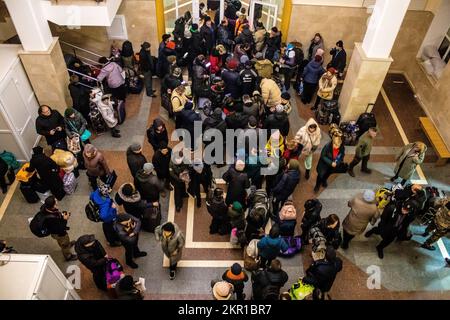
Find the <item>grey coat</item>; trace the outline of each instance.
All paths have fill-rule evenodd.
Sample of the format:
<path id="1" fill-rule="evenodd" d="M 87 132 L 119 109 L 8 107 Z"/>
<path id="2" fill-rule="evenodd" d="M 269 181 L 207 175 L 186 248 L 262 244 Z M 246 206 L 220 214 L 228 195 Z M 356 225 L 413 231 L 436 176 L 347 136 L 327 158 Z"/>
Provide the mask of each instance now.
<path id="1" fill-rule="evenodd" d="M 173 265 L 180 261 L 182 256 L 182 251 L 185 244 L 185 236 L 176 224 L 174 222 L 175 230 L 174 235 L 170 238 L 167 239 L 163 237 L 162 227 L 169 222 L 167 222 L 155 228 L 155 232 L 156 240 L 161 242 L 162 251 L 170 260 L 170 264 Z"/>
<path id="2" fill-rule="evenodd" d="M 360 193 L 348 202 L 348 205 L 351 209 L 342 224 L 344 230 L 351 235 L 358 235 L 363 233 L 366 229 L 368 224 L 370 223 L 373 225 L 376 223 L 380 215 L 380 213 L 377 207 L 375 202 L 369 203 L 363 200 L 363 193 Z"/>
<path id="3" fill-rule="evenodd" d="M 398 177 L 403 178 L 401 179 L 409 180 L 416 170 L 417 165 L 420 165 L 424 161 L 425 155 L 427 148 L 425 147 L 424 151 L 416 156 L 408 155 L 413 148 L 415 147 L 415 143 L 411 143 L 404 146 L 396 156 L 396 165 L 394 171 Z M 405 160 L 402 166 L 400 167 L 403 160 Z"/>

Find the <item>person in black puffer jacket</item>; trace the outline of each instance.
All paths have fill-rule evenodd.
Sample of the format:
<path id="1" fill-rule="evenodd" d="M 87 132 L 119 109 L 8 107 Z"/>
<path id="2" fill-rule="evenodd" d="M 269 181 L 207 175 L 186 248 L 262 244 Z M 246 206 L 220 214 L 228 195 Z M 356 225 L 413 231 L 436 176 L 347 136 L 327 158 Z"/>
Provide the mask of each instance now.
<path id="1" fill-rule="evenodd" d="M 232 99 L 237 99 L 241 98 L 241 89 L 239 83 L 239 74 L 237 71 L 239 65 L 239 61 L 234 58 L 227 62 L 226 66 L 227 68 L 222 71 L 221 77 L 225 84 L 225 94 L 231 94 Z"/>
<path id="2" fill-rule="evenodd" d="M 196 98 L 203 97 L 208 97 L 208 92 L 206 84 L 208 79 L 209 79 L 209 75 L 208 70 L 206 66 L 207 60 L 205 56 L 202 54 L 195 58 L 192 69 L 193 69 L 192 78 L 192 92 Z"/>
<path id="3" fill-rule="evenodd" d="M 308 243 L 308 237 L 310 228 L 322 219 L 320 215 L 322 209 L 322 205 L 319 200 L 315 199 L 310 199 L 305 202 L 304 206 L 305 212 L 303 216 L 301 228 L 302 228 L 302 243 Z"/>
<path id="4" fill-rule="evenodd" d="M 337 250 L 342 240 L 341 234 L 339 233 L 340 223 L 339 217 L 336 214 L 332 214 L 327 217 L 322 219 L 312 227 L 318 227 L 321 232 L 326 239 L 326 245 L 332 247 Z"/>
<path id="5" fill-rule="evenodd" d="M 195 122 L 200 122 L 200 126 L 202 125 L 201 122 L 202 120 L 200 114 L 193 110 L 193 102 L 187 102 L 184 107 L 177 119 L 180 125 L 180 129 L 184 129 L 188 131 L 190 135 L 191 145 L 189 146 L 194 150 L 198 143 L 199 138 L 201 138 L 201 132 L 199 132 L 200 136 L 195 136 L 195 132 L 194 130 L 195 126 Z M 189 147 L 187 144 L 186 147 Z"/>
<path id="6" fill-rule="evenodd" d="M 292 194 L 300 181 L 300 177 L 299 164 L 298 160 L 291 159 L 288 164 L 287 170 L 281 177 L 277 183 L 272 190 L 273 196 L 274 197 L 273 212 L 274 217 L 278 217 L 278 212 L 281 206 Z"/>
<path id="7" fill-rule="evenodd" d="M 93 276 L 93 280 L 98 289 L 106 291 L 107 287 L 106 280 L 106 270 L 107 258 L 108 256 L 100 242 L 96 239 L 94 235 L 84 235 L 79 237 L 75 244 L 75 251 L 77 254 L 79 260 L 85 267 L 91 271 Z"/>
<path id="8" fill-rule="evenodd" d="M 163 184 L 158 178 L 155 171 L 152 163 L 147 163 L 143 165 L 143 169 L 139 170 L 136 175 L 135 182 L 136 188 L 141 195 L 142 199 L 148 202 L 159 202 L 160 197 L 160 193 L 164 192 Z"/>
<path id="9" fill-rule="evenodd" d="M 133 143 L 127 150 L 127 163 L 130 170 L 132 176 L 135 178 L 137 172 L 142 169 L 144 164 L 148 162 L 147 161 L 145 157 L 142 153 L 142 146 L 138 143 Z"/>
<path id="10" fill-rule="evenodd" d="M 285 111 L 284 112 L 284 108 L 281 104 L 275 107 L 275 112 L 269 115 L 266 119 L 264 123 L 264 128 L 268 130 L 279 130 L 283 137 L 286 137 L 289 133 L 290 127 L 289 118 Z"/>
<path id="11" fill-rule="evenodd" d="M 152 162 L 155 168 L 158 178 L 162 181 L 164 181 L 164 188 L 170 191 L 174 189 L 170 185 L 170 174 L 169 169 L 170 161 L 172 153 L 172 148 L 168 147 L 166 142 L 164 140 L 160 145 L 160 149 L 153 154 Z"/>
<path id="12" fill-rule="evenodd" d="M 57 142 L 61 141 L 65 143 L 66 133 L 64 129 L 65 125 L 63 116 L 56 110 L 52 110 L 49 106 L 45 105 L 41 105 L 38 110 L 39 115 L 36 120 L 35 126 L 37 134 L 44 136 L 46 139 L 47 144 L 53 147 Z"/>
<path id="13" fill-rule="evenodd" d="M 226 235 L 231 232 L 231 227 L 229 218 L 227 214 L 228 212 L 228 208 L 224 200 L 223 193 L 223 189 L 219 188 L 215 188 L 212 199 L 207 199 L 206 203 L 208 212 L 212 216 L 212 220 L 210 226 L 210 234 L 215 234 Z"/>
<path id="14" fill-rule="evenodd" d="M 195 159 L 192 166 L 189 169 L 190 183 L 189 181 L 188 190 L 189 194 L 196 198 L 196 202 L 197 208 L 201 208 L 201 199 L 200 186 L 203 186 L 204 193 L 208 193 L 209 189 L 212 184 L 212 180 L 213 176 L 212 175 L 211 166 L 205 163 L 200 159 Z"/>
<path id="15" fill-rule="evenodd" d="M 139 192 L 132 183 L 126 183 L 121 185 L 115 196 L 115 201 L 118 205 L 122 205 L 126 213 L 130 214 L 139 219 L 142 219 L 145 207 L 145 203 L 142 201 L 141 196 Z"/>
<path id="16" fill-rule="evenodd" d="M 245 163 L 241 160 L 237 160 L 235 166 L 230 166 L 230 168 L 224 173 L 222 177 L 228 185 L 226 200 L 227 205 L 231 205 L 236 201 L 240 203 L 246 209 L 246 201 L 247 196 L 246 189 L 250 188 L 250 183 L 247 175 L 244 171 L 245 167 Z"/>
<path id="17" fill-rule="evenodd" d="M 281 288 L 283 287 L 288 280 L 288 274 L 282 270 L 282 266 L 280 261 L 278 259 L 274 259 L 271 263 L 269 268 L 265 269 L 260 269 L 252 273 L 251 279 L 252 283 L 253 295 L 252 300 L 279 300 L 279 296 Z"/>
<path id="18" fill-rule="evenodd" d="M 155 152 L 159 149 L 162 142 L 166 142 L 167 145 L 168 143 L 168 135 L 166 127 L 164 123 L 161 119 L 157 118 L 155 118 L 152 125 L 147 131 L 147 137 L 149 142 L 152 146 Z"/>

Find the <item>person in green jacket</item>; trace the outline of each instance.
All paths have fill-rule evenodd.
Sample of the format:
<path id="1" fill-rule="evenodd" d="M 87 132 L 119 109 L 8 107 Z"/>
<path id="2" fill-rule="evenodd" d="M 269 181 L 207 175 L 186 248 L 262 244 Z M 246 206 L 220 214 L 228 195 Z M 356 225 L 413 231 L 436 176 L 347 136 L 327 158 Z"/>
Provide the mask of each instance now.
<path id="1" fill-rule="evenodd" d="M 358 144 L 357 144 L 353 161 L 349 164 L 349 168 L 348 172 L 350 176 L 355 177 L 353 169 L 357 165 L 362 161 L 362 165 L 361 170 L 364 173 L 371 174 L 372 171 L 367 167 L 370 155 L 372 149 L 373 141 L 377 135 L 378 129 L 375 127 L 371 128 L 359 138 Z"/>

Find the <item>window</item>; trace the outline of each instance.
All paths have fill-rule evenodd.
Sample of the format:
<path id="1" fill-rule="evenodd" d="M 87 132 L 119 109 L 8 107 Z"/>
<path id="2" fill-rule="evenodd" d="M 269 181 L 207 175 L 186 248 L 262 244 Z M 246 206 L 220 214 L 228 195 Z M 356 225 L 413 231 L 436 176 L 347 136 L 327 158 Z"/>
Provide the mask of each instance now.
<path id="1" fill-rule="evenodd" d="M 450 59 L 450 28 L 449 28 L 438 50 L 441 57 L 446 63 L 448 63 Z"/>

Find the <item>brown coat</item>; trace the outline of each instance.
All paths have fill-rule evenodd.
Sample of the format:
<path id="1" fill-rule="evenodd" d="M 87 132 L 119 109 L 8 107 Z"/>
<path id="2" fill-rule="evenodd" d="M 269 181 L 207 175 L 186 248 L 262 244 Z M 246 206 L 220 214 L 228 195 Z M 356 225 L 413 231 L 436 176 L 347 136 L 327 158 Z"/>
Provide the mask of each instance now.
<path id="1" fill-rule="evenodd" d="M 276 84 L 274 80 L 265 78 L 261 80 L 261 93 L 264 101 L 269 108 L 271 107 L 275 107 L 280 104 L 281 104 L 281 91 L 277 84 Z"/>
<path id="2" fill-rule="evenodd" d="M 83 156 L 87 173 L 91 176 L 99 177 L 110 173 L 110 171 L 105 158 L 104 157 L 101 152 L 97 151 L 96 151 L 93 156 L 94 157 L 88 158 L 84 152 Z"/>
<path id="3" fill-rule="evenodd" d="M 381 214 L 378 210 L 375 202 L 371 203 L 364 201 L 362 192 L 348 202 L 348 205 L 351 209 L 347 216 L 344 220 L 342 225 L 344 230 L 351 235 L 358 235 L 362 233 L 366 230 L 368 223 L 375 224 Z"/>

